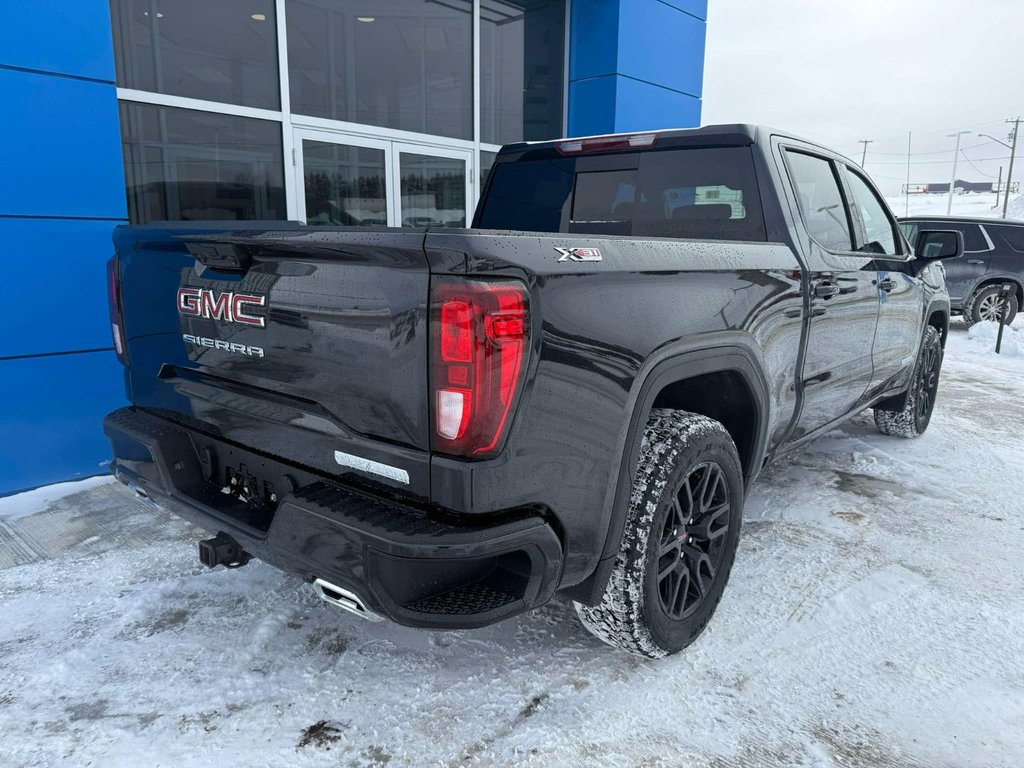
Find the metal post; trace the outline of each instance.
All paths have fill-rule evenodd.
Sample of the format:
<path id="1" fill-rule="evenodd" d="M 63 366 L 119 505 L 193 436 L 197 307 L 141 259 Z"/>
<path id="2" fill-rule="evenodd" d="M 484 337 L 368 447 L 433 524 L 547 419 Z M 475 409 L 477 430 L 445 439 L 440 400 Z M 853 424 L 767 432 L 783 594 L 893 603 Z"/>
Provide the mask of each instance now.
<path id="1" fill-rule="evenodd" d="M 1010 193 L 1012 186 L 1012 180 L 1014 161 L 1017 143 L 1019 125 L 1022 119 L 1018 118 L 1014 120 L 1007 120 L 1008 124 L 1012 122 L 1014 126 L 1013 130 L 1011 152 L 1009 167 L 1007 175 L 1007 190 L 1004 199 L 1002 217 L 1003 219 L 1007 218 L 1007 211 Z"/>
<path id="2" fill-rule="evenodd" d="M 863 168 L 865 164 L 866 158 L 867 145 L 874 142 L 872 140 L 861 140 L 857 143 L 861 143 L 864 145 L 863 149 L 861 167 Z"/>
<path id="3" fill-rule="evenodd" d="M 1015 292 L 1015 285 L 1008 283 L 1004 283 L 1001 287 L 999 296 L 1001 301 L 1000 310 L 999 329 L 998 327 L 995 353 L 1001 354 L 1001 345 L 1006 318 L 1008 313 L 1010 296 Z"/>
<path id="4" fill-rule="evenodd" d="M 996 193 L 996 199 L 995 204 L 992 209 L 999 208 L 999 200 L 998 200 L 1002 184 L 1002 176 L 1003 168 L 1001 165 L 999 169 L 999 174 L 997 184 L 995 189 Z"/>
<path id="5" fill-rule="evenodd" d="M 909 216 L 910 183 L 911 177 L 911 158 L 912 154 L 911 150 L 912 144 L 912 132 L 908 132 L 908 144 L 907 167 L 907 182 L 906 191 L 905 212 L 905 216 Z"/>
<path id="6" fill-rule="evenodd" d="M 951 215 L 951 210 L 954 192 L 958 159 L 960 148 L 960 141 L 963 134 L 968 133 L 968 131 L 960 131 L 954 134 L 949 134 L 948 137 L 956 137 L 956 146 L 953 163 L 952 175 L 947 206 L 947 215 Z"/>

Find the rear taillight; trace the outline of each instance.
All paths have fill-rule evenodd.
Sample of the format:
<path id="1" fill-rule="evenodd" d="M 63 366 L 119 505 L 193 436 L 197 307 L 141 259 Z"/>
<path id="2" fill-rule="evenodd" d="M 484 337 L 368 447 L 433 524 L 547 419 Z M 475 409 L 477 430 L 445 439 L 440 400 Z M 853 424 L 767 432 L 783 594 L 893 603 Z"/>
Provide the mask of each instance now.
<path id="1" fill-rule="evenodd" d="M 109 311 L 114 348 L 118 359 L 123 365 L 126 361 L 125 344 L 120 297 L 120 287 L 119 260 L 115 255 L 107 263 L 107 282 Z"/>
<path id="2" fill-rule="evenodd" d="M 433 447 L 437 452 L 468 457 L 486 457 L 500 450 L 525 371 L 529 339 L 526 287 L 520 282 L 446 281 L 435 282 L 432 293 L 434 422 Z"/>

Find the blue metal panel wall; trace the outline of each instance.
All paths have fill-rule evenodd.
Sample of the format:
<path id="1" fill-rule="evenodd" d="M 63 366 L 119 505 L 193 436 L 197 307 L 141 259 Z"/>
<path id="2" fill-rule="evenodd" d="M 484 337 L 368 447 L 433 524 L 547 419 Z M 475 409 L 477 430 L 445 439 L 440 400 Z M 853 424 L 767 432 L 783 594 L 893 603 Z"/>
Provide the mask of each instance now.
<path id="1" fill-rule="evenodd" d="M 101 430 L 101 416 L 124 400 L 123 380 L 112 351 L 105 298 L 105 263 L 112 250 L 110 233 L 126 216 L 108 0 L 20 0 L 5 7 L 4 23 L 0 28 L 0 103 L 11 106 L 0 125 L 0 262 L 6 273 L 4 297 L 6 330 L 0 345 L 0 494 L 57 481 L 100 473 L 110 452 Z"/>
<path id="2" fill-rule="evenodd" d="M 575 136 L 592 134 L 699 125 L 702 88 L 707 5 L 706 0 L 573 0 L 571 7 L 569 74 L 568 133 Z"/>

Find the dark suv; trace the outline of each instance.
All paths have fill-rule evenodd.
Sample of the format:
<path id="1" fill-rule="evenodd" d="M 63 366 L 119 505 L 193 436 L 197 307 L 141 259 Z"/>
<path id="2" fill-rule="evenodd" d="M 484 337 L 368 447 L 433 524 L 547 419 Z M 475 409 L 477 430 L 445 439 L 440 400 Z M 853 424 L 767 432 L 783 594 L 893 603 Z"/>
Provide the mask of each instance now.
<path id="1" fill-rule="evenodd" d="M 901 218 L 900 227 L 912 243 L 919 229 L 958 230 L 964 235 L 965 253 L 963 258 L 944 262 L 947 288 L 950 295 L 952 312 L 961 314 L 968 326 L 983 321 L 999 321 L 1003 301 L 999 296 L 1001 285 L 1012 282 L 1016 291 L 1009 301 L 1007 322 L 1012 322 L 1019 308 L 1024 302 L 1024 221 L 936 216 Z"/>

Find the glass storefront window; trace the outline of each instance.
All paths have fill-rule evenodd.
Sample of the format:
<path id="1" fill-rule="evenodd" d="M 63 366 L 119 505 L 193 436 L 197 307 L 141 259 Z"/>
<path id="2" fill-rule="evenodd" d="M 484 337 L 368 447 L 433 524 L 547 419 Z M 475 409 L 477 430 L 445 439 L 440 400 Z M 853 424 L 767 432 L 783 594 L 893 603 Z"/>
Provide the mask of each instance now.
<path id="1" fill-rule="evenodd" d="M 118 86 L 199 99 L 270 109 L 280 108 L 274 0 L 111 0 L 111 7 Z"/>
<path id="2" fill-rule="evenodd" d="M 448 227 L 461 228 L 466 226 L 466 162 L 456 158 L 437 157 L 401 152 L 400 157 L 401 194 L 400 227 Z"/>
<path id="3" fill-rule="evenodd" d="M 288 42 L 290 105 L 293 113 L 462 139 L 472 139 L 473 118 L 472 87 L 472 3 L 467 0 L 447 0 L 443 3 L 424 0 L 384 0 L 340 3 L 333 0 L 288 0 L 286 11 Z"/>
<path id="4" fill-rule="evenodd" d="M 485 143 L 504 144 L 525 140 L 549 140 L 562 136 L 565 24 L 565 0 L 481 0 L 480 42 L 481 56 L 481 141 Z"/>
<path id="5" fill-rule="evenodd" d="M 305 140 L 303 146 L 304 188 L 306 211 L 306 222 L 311 225 L 388 225 L 388 215 L 385 152 L 381 149 Z"/>
<path id="6" fill-rule="evenodd" d="M 497 153 L 484 150 L 480 150 L 480 179 L 479 190 L 482 195 L 497 155 Z"/>
<path id="7" fill-rule="evenodd" d="M 157 220 L 245 220 L 286 218 L 281 127 L 277 122 L 122 101 L 120 105 L 129 217 L 133 224 Z"/>

